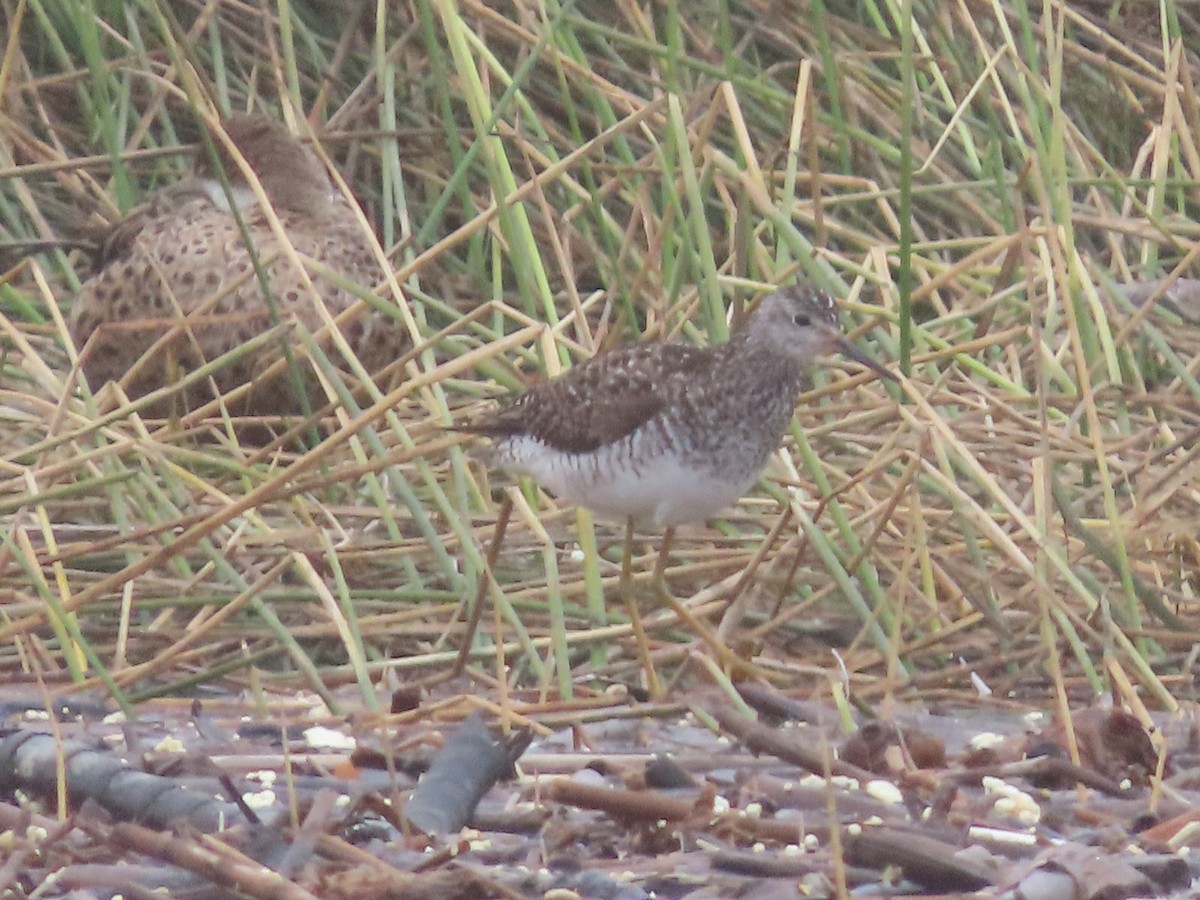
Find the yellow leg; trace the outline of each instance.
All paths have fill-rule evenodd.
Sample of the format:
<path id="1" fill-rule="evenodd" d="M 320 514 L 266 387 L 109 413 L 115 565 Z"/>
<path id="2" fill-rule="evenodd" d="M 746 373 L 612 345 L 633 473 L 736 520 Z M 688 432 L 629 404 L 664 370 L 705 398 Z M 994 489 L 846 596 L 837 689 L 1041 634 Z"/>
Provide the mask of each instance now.
<path id="1" fill-rule="evenodd" d="M 632 583 L 632 551 L 634 536 L 634 523 L 631 517 L 627 522 L 624 542 L 619 592 L 626 604 L 641 666 L 645 675 L 647 689 L 652 697 L 657 698 L 662 694 L 662 686 L 651 660 L 649 643 L 640 614 Z"/>
<path id="2" fill-rule="evenodd" d="M 664 530 L 656 562 L 653 577 L 653 590 L 662 597 L 670 596 L 665 584 L 665 570 L 669 561 L 670 550 L 674 535 L 674 526 L 669 526 Z"/>

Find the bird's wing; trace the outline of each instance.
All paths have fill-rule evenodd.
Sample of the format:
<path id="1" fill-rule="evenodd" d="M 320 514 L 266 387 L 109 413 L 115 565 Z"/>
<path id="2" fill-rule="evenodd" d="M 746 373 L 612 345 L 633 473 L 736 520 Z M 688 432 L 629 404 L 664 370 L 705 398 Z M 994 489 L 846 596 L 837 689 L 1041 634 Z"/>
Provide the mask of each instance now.
<path id="1" fill-rule="evenodd" d="M 143 203 L 129 211 L 124 217 L 114 223 L 100 236 L 99 249 L 94 258 L 92 269 L 94 274 L 114 262 L 124 259 L 130 255 L 134 243 L 147 224 L 163 217 L 176 214 L 179 208 L 189 201 L 208 197 L 196 179 L 188 179 L 175 185 L 161 189 L 153 194 Z"/>
<path id="2" fill-rule="evenodd" d="M 496 415 L 462 429 L 495 437 L 527 435 L 564 452 L 584 453 L 624 438 L 682 396 L 691 380 L 709 366 L 711 351 L 677 344 L 644 344 L 597 356 L 556 378 L 537 383 Z"/>

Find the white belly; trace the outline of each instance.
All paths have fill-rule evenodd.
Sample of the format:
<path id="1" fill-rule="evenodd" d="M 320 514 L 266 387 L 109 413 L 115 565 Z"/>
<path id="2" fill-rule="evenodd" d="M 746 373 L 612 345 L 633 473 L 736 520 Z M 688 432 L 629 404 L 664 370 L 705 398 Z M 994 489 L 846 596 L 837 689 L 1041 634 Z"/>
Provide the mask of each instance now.
<path id="1" fill-rule="evenodd" d="M 556 496 L 589 509 L 601 517 L 620 522 L 632 517 L 639 525 L 661 527 L 705 520 L 736 501 L 749 487 L 757 476 L 757 471 L 725 479 L 706 469 L 689 466 L 673 455 L 656 456 L 634 465 L 627 460 L 605 459 L 586 454 L 571 454 L 551 449 L 528 436 L 506 440 L 496 459 L 505 469 L 530 475 Z"/>

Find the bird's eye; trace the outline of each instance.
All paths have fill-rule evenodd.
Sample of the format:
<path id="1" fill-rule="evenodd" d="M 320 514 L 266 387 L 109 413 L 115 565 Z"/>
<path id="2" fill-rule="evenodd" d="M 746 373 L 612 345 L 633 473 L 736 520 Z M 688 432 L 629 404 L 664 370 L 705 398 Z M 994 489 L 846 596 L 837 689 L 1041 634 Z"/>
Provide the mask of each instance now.
<path id="1" fill-rule="evenodd" d="M 794 324 L 799 327 L 807 327 L 811 324 L 810 317 L 804 313 L 798 313 L 794 315 L 793 320 Z"/>

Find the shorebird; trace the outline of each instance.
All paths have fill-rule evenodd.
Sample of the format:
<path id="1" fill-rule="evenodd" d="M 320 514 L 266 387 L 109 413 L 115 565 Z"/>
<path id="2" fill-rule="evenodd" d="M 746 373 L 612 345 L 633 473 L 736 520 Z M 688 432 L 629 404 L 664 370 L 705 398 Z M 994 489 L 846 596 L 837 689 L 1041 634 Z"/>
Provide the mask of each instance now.
<path id="1" fill-rule="evenodd" d="M 106 381 L 117 381 L 131 397 L 145 396 L 265 333 L 276 323 L 297 323 L 315 334 L 327 321 L 316 304 L 323 303 L 331 318 L 340 315 L 358 300 L 304 263 L 314 289 L 308 288 L 296 260 L 310 260 L 367 289 L 381 279 L 369 237 L 365 235 L 350 201 L 333 186 L 316 153 L 294 138 L 282 123 L 262 115 L 233 115 L 221 123 L 225 133 L 254 174 L 294 253 L 280 240 L 257 195 L 226 145 L 214 136 L 215 159 L 202 149 L 198 154 L 191 178 L 159 192 L 111 228 L 98 252 L 94 273 L 82 286 L 70 317 L 70 335 L 80 350 L 81 366 L 90 386 L 97 391 Z M 261 373 L 282 356 L 288 336 L 268 341 L 214 371 L 182 393 L 187 409 L 202 404 L 243 384 L 252 385 L 240 400 L 228 404 L 231 412 L 245 415 L 276 415 L 303 410 L 297 387 L 302 387 L 314 408 L 324 403 L 310 362 L 298 351 L 296 367 L 286 367 L 278 377 L 267 379 Z M 341 334 L 368 372 L 380 368 L 404 352 L 408 335 L 399 321 L 368 307 L 357 318 L 340 322 Z M 269 297 L 255 273 L 250 247 L 260 259 L 269 283 Z M 343 360 L 330 339 L 322 343 L 331 360 L 337 365 Z M 235 205 L 245 225 L 244 235 L 233 211 Z M 299 368 L 299 383 L 286 368 Z"/>
<path id="2" fill-rule="evenodd" d="M 834 299 L 806 285 L 795 285 L 772 292 L 758 304 L 746 327 L 727 342 L 705 348 L 669 343 L 649 343 L 601 354 L 556 378 L 535 384 L 505 408 L 477 422 L 456 428 L 492 438 L 491 461 L 511 473 L 531 476 L 559 498 L 586 507 L 602 517 L 626 522 L 619 592 L 626 604 L 640 659 L 652 697 L 661 694 L 661 684 L 651 662 L 649 642 L 630 588 L 632 547 L 636 527 L 665 528 L 653 576 L 654 586 L 663 592 L 663 576 L 675 525 L 708 519 L 737 500 L 753 484 L 781 442 L 805 376 L 819 356 L 835 348 L 889 379 L 895 377 L 860 351 L 843 336 Z"/>
<path id="3" fill-rule="evenodd" d="M 556 378 L 537 383 L 499 412 L 458 429 L 492 438 L 491 461 L 511 473 L 531 476 L 557 497 L 588 508 L 600 517 L 658 529 L 707 519 L 739 499 L 755 481 L 783 438 L 805 375 L 819 357 L 835 348 L 887 378 L 895 377 L 852 345 L 843 334 L 833 298 L 803 284 L 777 290 L 762 300 L 743 329 L 725 343 L 703 348 L 671 343 L 646 343 L 599 355 Z"/>

